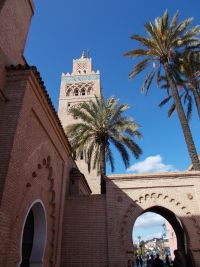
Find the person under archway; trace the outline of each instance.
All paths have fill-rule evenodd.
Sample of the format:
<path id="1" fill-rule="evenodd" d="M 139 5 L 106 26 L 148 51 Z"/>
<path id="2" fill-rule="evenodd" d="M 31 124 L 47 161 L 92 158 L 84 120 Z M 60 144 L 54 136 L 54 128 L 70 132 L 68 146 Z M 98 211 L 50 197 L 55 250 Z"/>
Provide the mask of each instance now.
<path id="1" fill-rule="evenodd" d="M 143 267 L 143 261 L 142 256 L 139 257 L 140 267 Z"/>
<path id="2" fill-rule="evenodd" d="M 137 267 L 139 267 L 140 261 L 138 254 L 136 258 L 136 263 Z"/>
<path id="3" fill-rule="evenodd" d="M 150 267 L 152 267 L 154 263 L 154 256 L 155 255 L 151 254 L 150 259 Z"/>
<path id="4" fill-rule="evenodd" d="M 166 255 L 165 260 L 166 267 L 169 267 L 170 265 L 169 255 Z"/>
<path id="5" fill-rule="evenodd" d="M 157 254 L 152 267 L 164 267 L 164 263 L 163 260 L 160 259 L 160 255 L 158 254 Z"/>
<path id="6" fill-rule="evenodd" d="M 174 250 L 174 252 L 175 258 L 173 263 L 173 267 L 187 267 L 186 261 L 185 258 L 184 253 L 178 249 Z"/>
<path id="7" fill-rule="evenodd" d="M 150 257 L 151 256 L 147 255 L 146 263 L 146 267 L 151 267 L 152 266 Z"/>

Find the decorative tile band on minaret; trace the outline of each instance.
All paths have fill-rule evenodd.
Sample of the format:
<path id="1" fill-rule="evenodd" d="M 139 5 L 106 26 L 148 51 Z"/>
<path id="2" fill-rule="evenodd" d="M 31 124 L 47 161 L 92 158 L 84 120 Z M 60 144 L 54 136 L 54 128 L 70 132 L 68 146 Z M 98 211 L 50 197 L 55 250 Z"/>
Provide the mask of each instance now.
<path id="1" fill-rule="evenodd" d="M 94 99 L 96 96 L 101 98 L 101 93 L 100 72 L 92 69 L 92 58 L 87 58 L 85 53 L 83 51 L 81 58 L 73 60 L 73 66 L 72 73 L 62 73 L 61 80 L 60 92 L 58 114 L 64 129 L 69 125 L 77 122 L 76 118 L 75 118 L 69 113 L 69 109 L 74 106 L 84 102 L 87 102 Z M 85 176 L 90 186 L 93 193 L 100 193 L 100 179 L 98 175 L 96 170 L 92 170 L 89 174 L 87 165 L 82 157 L 76 160 L 78 166 L 80 170 Z"/>

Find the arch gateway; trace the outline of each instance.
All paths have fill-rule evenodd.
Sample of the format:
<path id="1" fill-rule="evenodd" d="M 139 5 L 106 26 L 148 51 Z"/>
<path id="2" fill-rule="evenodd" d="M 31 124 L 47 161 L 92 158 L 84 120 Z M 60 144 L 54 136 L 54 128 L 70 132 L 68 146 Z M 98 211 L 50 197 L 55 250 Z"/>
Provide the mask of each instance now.
<path id="1" fill-rule="evenodd" d="M 126 266 L 128 259 L 133 259 L 133 249 L 132 232 L 133 226 L 137 218 L 143 213 L 147 211 L 155 212 L 161 215 L 167 219 L 173 227 L 177 237 L 178 249 L 184 251 L 188 262 L 188 266 L 200 266 L 200 225 L 199 221 L 200 213 L 199 205 L 200 195 L 200 181 L 198 172 L 178 172 L 176 173 L 167 173 L 128 175 L 127 174 L 119 175 L 112 175 L 107 178 L 107 196 L 106 203 L 107 207 L 108 237 L 108 248 L 109 266 Z"/>
<path id="2" fill-rule="evenodd" d="M 24 223 L 23 232 L 21 239 L 21 247 L 20 251 L 21 257 L 19 267 L 33 267 L 37 266 L 38 267 L 42 267 L 43 265 L 43 260 L 46 238 L 46 218 L 44 206 L 41 201 L 36 201 L 30 208 L 26 217 L 26 219 Z"/>

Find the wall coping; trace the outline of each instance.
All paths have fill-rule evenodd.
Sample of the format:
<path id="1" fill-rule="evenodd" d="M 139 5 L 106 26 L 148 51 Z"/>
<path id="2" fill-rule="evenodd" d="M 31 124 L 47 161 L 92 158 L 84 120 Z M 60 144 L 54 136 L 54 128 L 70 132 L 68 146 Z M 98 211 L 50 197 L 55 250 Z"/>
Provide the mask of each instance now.
<path id="1" fill-rule="evenodd" d="M 179 178 L 187 178 L 185 177 L 192 178 L 200 178 L 200 171 L 185 171 L 183 172 L 169 172 L 155 173 L 151 173 L 133 174 L 120 174 L 108 175 L 106 176 L 106 180 L 119 180 L 117 181 L 124 180 L 129 180 L 146 179 L 151 179 L 149 178 L 155 179 L 166 178 L 164 179 Z"/>

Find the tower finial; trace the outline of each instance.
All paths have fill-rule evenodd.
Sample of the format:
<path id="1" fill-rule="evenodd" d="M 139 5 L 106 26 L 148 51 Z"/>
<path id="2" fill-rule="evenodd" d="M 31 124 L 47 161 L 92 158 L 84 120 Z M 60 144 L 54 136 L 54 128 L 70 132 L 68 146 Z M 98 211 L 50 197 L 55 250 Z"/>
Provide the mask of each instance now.
<path id="1" fill-rule="evenodd" d="M 85 59 L 86 57 L 86 55 L 84 51 L 82 53 L 81 59 Z"/>

